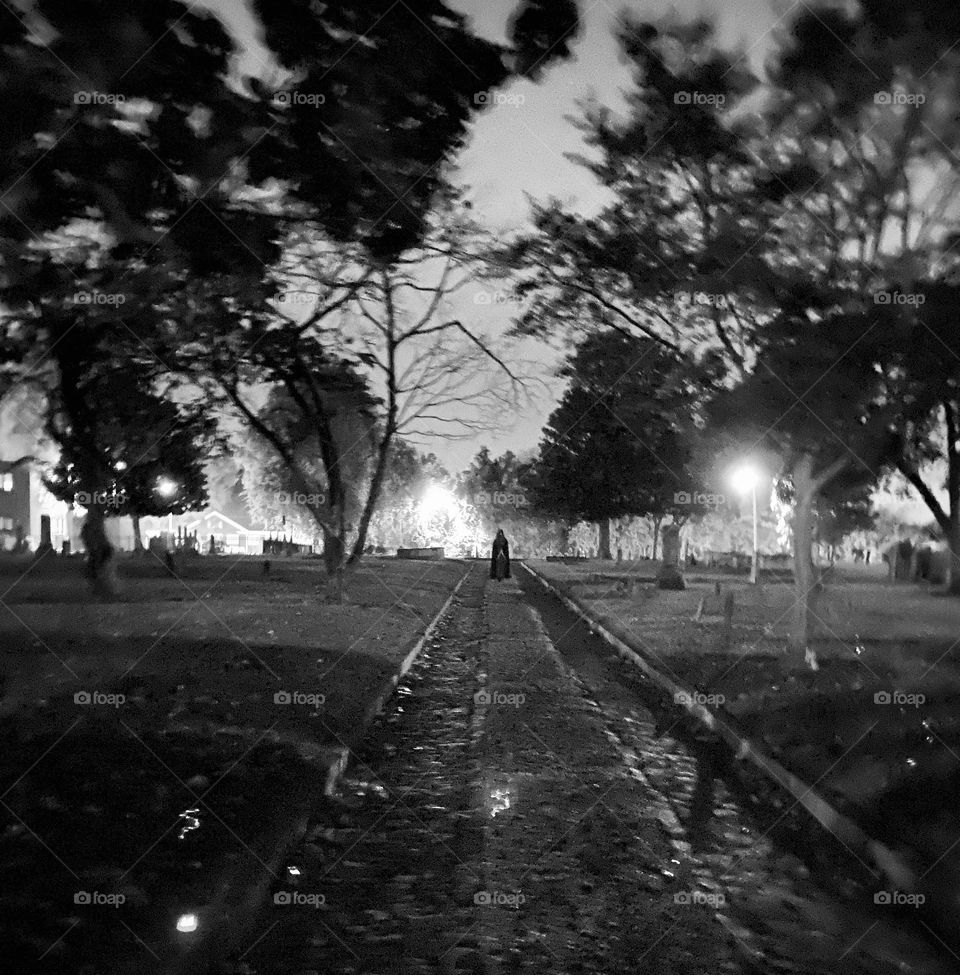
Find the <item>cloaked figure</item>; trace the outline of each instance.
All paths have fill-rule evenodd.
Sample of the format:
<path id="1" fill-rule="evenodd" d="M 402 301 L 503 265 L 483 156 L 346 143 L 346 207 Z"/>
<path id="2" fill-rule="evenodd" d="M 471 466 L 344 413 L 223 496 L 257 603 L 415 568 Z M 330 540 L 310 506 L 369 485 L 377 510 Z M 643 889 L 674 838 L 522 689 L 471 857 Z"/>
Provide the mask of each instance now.
<path id="1" fill-rule="evenodd" d="M 509 543 L 502 529 L 498 529 L 492 548 L 490 577 L 499 581 L 505 578 L 510 578 L 510 568 Z"/>

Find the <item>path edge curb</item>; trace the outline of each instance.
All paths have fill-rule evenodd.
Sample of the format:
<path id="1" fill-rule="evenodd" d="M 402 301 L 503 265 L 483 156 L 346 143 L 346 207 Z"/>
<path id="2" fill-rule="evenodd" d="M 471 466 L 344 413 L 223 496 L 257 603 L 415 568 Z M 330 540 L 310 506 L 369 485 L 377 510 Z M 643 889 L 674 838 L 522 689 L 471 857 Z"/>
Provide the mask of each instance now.
<path id="1" fill-rule="evenodd" d="M 916 871 L 898 854 L 866 833 L 861 826 L 838 810 L 810 786 L 783 766 L 712 711 L 696 701 L 693 693 L 663 674 L 647 660 L 643 654 L 611 631 L 594 617 L 580 602 L 520 559 L 520 566 L 581 619 L 587 626 L 615 649 L 620 656 L 640 669 L 658 685 L 671 694 L 678 705 L 683 707 L 702 724 L 736 749 L 736 759 L 747 759 L 779 787 L 786 790 L 818 822 L 881 876 L 900 890 L 914 893 L 919 887 L 919 878 Z"/>
<path id="2" fill-rule="evenodd" d="M 352 753 L 365 738 L 373 722 L 393 696 L 399 683 L 419 656 L 439 623 L 448 612 L 455 598 L 473 570 L 470 563 L 442 605 L 391 676 L 387 678 L 365 712 L 348 744 L 329 750 L 322 796 L 332 796 L 349 765 Z M 238 910 L 230 912 L 230 919 L 237 912 L 243 918 L 241 930 L 245 931 L 262 909 L 273 880 L 287 853 L 303 839 L 309 825 L 309 807 L 319 794 L 313 793 L 294 814 L 293 823 L 278 831 L 277 838 L 267 845 L 273 847 L 266 864 L 265 876 L 236 903 Z M 186 951 L 171 959 L 161 969 L 164 975 L 197 975 L 201 972 L 218 970 L 216 966 L 225 963 L 231 952 L 235 950 L 239 934 L 221 915 L 218 921 L 202 939 L 195 940 Z M 215 902 L 215 911 L 231 901 L 231 895 L 237 886 L 228 882 L 221 890 Z"/>

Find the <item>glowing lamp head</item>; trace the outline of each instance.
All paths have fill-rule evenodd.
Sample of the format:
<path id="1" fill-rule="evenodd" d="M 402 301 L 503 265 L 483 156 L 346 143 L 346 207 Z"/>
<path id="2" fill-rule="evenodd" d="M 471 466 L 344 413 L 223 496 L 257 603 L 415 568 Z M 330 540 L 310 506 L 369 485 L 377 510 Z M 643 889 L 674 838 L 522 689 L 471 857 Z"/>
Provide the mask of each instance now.
<path id="1" fill-rule="evenodd" d="M 176 482 L 169 478 L 159 478 L 157 485 L 157 491 L 163 498 L 171 498 L 177 493 L 178 487 Z"/>
<path id="2" fill-rule="evenodd" d="M 744 494 L 748 493 L 756 487 L 760 480 L 760 473 L 756 467 L 747 463 L 738 466 L 731 471 L 729 475 L 729 481 L 736 492 Z"/>
<path id="3" fill-rule="evenodd" d="M 178 932 L 185 933 L 191 933 L 197 930 L 198 924 L 198 916 L 194 913 L 187 913 L 179 916 L 176 923 L 176 928 Z"/>
<path id="4" fill-rule="evenodd" d="M 421 516 L 426 522 L 437 516 L 445 516 L 449 517 L 455 514 L 457 510 L 456 499 L 452 492 L 441 484 L 432 484 L 427 488 L 420 505 Z"/>

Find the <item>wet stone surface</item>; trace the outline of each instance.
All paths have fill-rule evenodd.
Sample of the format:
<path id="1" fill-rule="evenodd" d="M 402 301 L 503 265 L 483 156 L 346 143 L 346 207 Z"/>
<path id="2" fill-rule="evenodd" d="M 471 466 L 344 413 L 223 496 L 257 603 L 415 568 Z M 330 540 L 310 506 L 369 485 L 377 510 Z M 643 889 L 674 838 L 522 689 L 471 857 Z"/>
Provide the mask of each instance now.
<path id="1" fill-rule="evenodd" d="M 760 826 L 719 778 L 704 773 L 704 751 L 671 736 L 671 715 L 652 715 L 623 673 L 573 630 L 573 618 L 516 581 L 490 582 L 478 566 L 373 730 L 337 797 L 316 812 L 305 843 L 294 852 L 250 947 L 232 965 L 235 975 L 332 973 L 657 972 L 937 973 L 955 971 L 910 929 L 817 886 L 804 862 L 772 841 L 776 831 Z"/>

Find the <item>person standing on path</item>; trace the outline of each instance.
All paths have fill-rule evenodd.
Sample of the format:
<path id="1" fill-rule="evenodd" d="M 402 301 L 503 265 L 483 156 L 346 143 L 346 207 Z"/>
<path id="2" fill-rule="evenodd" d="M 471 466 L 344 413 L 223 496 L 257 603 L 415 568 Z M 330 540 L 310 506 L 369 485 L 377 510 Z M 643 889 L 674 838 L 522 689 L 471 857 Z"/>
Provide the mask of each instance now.
<path id="1" fill-rule="evenodd" d="M 502 529 L 498 529 L 492 548 L 490 577 L 499 581 L 505 578 L 510 578 L 509 543 Z"/>

